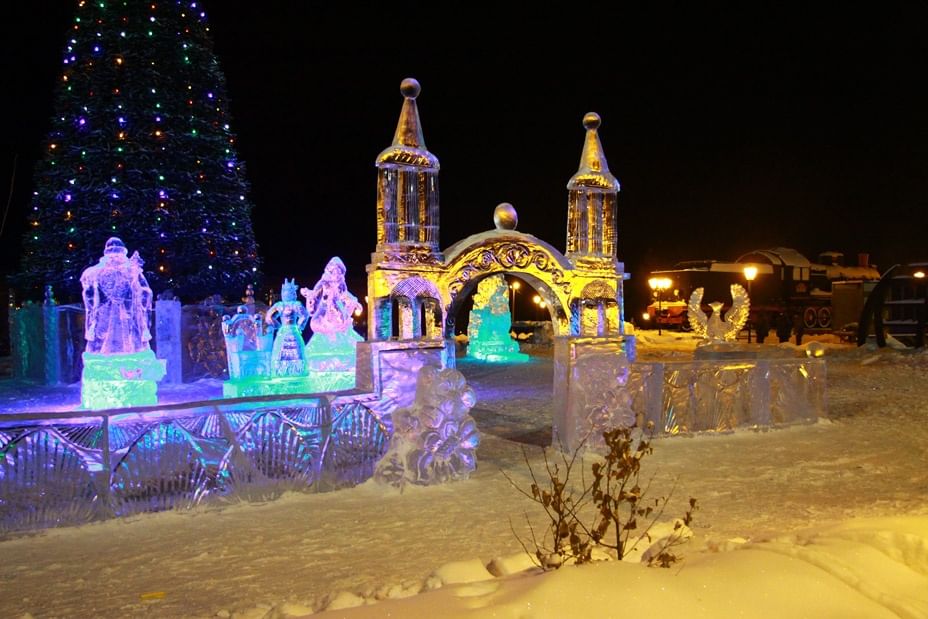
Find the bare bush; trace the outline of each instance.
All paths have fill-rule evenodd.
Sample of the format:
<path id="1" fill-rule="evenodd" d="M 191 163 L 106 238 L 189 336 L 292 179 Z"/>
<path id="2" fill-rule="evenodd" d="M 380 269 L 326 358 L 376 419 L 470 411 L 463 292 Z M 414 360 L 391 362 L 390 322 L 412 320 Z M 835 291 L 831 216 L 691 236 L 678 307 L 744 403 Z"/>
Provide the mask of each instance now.
<path id="1" fill-rule="evenodd" d="M 544 471 L 540 481 L 523 447 L 523 456 L 533 481 L 528 491 L 504 474 L 513 487 L 542 507 L 548 521 L 543 535 L 537 536 L 530 519 L 526 515 L 531 537 L 529 545 L 515 534 L 523 548 L 542 569 L 556 569 L 567 563 L 585 563 L 591 561 L 594 548 L 608 550 L 620 561 L 641 543 L 653 544 L 651 531 L 661 517 L 673 493 L 653 499 L 647 497 L 651 479 L 643 488 L 640 482 L 642 460 L 653 452 L 653 425 L 649 423 L 647 436 L 638 437 L 628 428 L 618 428 L 602 433 L 606 450 L 602 460 L 591 464 L 589 479 L 583 466 L 576 466 L 586 440 L 572 454 L 558 453 L 559 462 L 552 462 L 547 449 L 543 450 Z M 686 541 L 697 505 L 696 498 L 690 498 L 689 507 L 682 518 L 676 520 L 671 534 L 662 537 L 644 558 L 649 566 L 669 567 L 680 559 L 672 550 Z M 585 523 L 583 511 L 591 505 L 594 512 L 591 525 Z M 578 475 L 579 468 L 579 484 L 571 484 L 571 477 Z"/>

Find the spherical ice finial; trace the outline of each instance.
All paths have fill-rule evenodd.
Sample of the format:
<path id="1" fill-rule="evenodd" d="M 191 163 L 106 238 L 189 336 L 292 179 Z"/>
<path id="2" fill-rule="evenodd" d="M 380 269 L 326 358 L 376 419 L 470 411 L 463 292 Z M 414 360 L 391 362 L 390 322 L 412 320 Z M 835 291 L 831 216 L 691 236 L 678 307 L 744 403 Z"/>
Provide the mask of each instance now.
<path id="1" fill-rule="evenodd" d="M 585 114 L 583 118 L 583 124 L 584 128 L 588 130 L 593 129 L 597 129 L 601 124 L 601 117 L 596 112 L 590 112 Z"/>
<path id="2" fill-rule="evenodd" d="M 413 78 L 406 78 L 401 83 L 400 91 L 405 98 L 414 99 L 417 97 L 421 89 L 419 82 Z"/>
<path id="3" fill-rule="evenodd" d="M 512 204 L 504 202 L 495 207 L 493 218 L 496 229 L 501 230 L 515 230 L 518 223 L 518 216 L 516 210 Z"/>

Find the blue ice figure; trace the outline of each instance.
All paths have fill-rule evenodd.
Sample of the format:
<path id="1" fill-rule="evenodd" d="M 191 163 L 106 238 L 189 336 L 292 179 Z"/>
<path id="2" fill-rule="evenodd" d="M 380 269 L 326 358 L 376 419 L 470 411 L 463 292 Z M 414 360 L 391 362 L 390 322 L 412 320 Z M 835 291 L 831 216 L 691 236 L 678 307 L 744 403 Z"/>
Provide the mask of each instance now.
<path id="1" fill-rule="evenodd" d="M 302 332 L 309 316 L 302 303 L 297 300 L 297 286 L 294 280 L 285 280 L 281 289 L 281 300 L 272 305 L 265 318 L 266 323 L 277 328 L 271 355 L 271 370 L 273 376 L 305 376 L 308 370 L 307 366 Z"/>
<path id="2" fill-rule="evenodd" d="M 523 362 L 529 359 L 528 355 L 519 352 L 519 344 L 510 337 L 511 317 L 509 308 L 508 287 L 503 276 L 495 275 L 486 278 L 479 283 L 474 298 L 473 308 L 469 316 L 468 333 L 468 356 L 479 360 L 491 362 Z"/>

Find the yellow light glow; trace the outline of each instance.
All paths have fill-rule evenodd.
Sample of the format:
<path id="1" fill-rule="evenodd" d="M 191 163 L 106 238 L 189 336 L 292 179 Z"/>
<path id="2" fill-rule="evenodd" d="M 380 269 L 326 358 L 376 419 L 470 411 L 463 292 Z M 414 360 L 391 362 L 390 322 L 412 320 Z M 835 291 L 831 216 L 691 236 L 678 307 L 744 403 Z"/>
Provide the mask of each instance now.
<path id="1" fill-rule="evenodd" d="M 752 281 L 757 277 L 758 270 L 756 266 L 746 266 L 743 270 L 745 277 L 748 281 Z"/>
<path id="2" fill-rule="evenodd" d="M 655 277 L 648 280 L 648 284 L 652 290 L 658 290 L 663 291 L 671 288 L 672 284 L 672 280 L 668 278 L 659 278 Z"/>
<path id="3" fill-rule="evenodd" d="M 535 304 L 540 304 L 542 300 L 540 296 L 541 295 L 534 295 L 533 298 L 534 299 L 532 299 Z"/>
<path id="4" fill-rule="evenodd" d="M 649 321 L 651 317 L 649 313 L 650 312 L 643 312 L 642 315 L 642 319 L 645 321 Z"/>
<path id="5" fill-rule="evenodd" d="M 362 313 L 362 309 L 359 307 L 360 308 L 356 308 L 353 313 L 355 317 L 360 317 Z"/>
<path id="6" fill-rule="evenodd" d="M 912 274 L 916 278 L 921 279 L 925 277 L 925 272 L 920 270 Z"/>
<path id="7" fill-rule="evenodd" d="M 514 281 L 510 286 L 513 290 L 517 290 L 521 288 L 521 283 L 518 281 Z"/>

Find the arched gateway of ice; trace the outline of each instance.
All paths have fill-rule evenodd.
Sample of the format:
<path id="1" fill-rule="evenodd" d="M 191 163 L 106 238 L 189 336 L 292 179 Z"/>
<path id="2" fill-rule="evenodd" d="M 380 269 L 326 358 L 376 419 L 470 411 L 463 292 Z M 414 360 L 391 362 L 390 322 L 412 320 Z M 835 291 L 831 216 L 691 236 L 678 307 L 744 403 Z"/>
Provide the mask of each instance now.
<path id="1" fill-rule="evenodd" d="M 420 88 L 416 80 L 406 79 L 401 86 L 404 102 L 392 144 L 377 157 L 377 244 L 368 268 L 368 342 L 359 343 L 358 388 L 393 390 L 395 398 L 405 399 L 401 392 L 413 390 L 415 372 L 424 364 L 454 366 L 453 319 L 460 305 L 484 278 L 500 274 L 515 274 L 535 287 L 550 309 L 556 342 L 554 437 L 566 445 L 574 444 L 577 433 L 585 431 L 568 422 L 583 398 L 576 385 L 576 365 L 593 353 L 615 367 L 626 367 L 634 353 L 634 339 L 624 333 L 623 306 L 624 265 L 617 260 L 616 209 L 619 183 L 609 170 L 598 134 L 600 116 L 591 113 L 582 118 L 586 134 L 579 168 L 568 184 L 567 251 L 564 255 L 547 242 L 518 230 L 515 209 L 497 210 L 494 229 L 470 236 L 441 251 L 439 247 L 439 160 L 426 148 L 416 101 Z"/>

